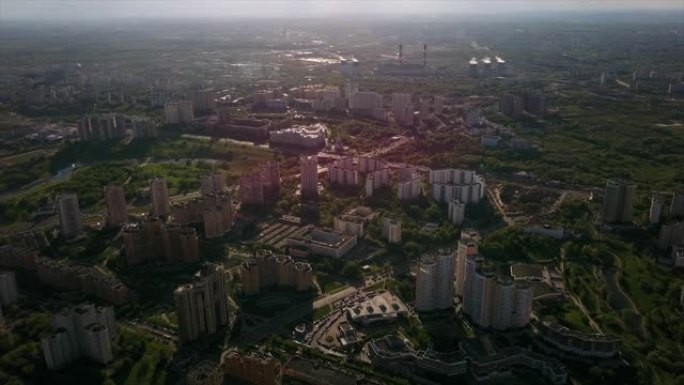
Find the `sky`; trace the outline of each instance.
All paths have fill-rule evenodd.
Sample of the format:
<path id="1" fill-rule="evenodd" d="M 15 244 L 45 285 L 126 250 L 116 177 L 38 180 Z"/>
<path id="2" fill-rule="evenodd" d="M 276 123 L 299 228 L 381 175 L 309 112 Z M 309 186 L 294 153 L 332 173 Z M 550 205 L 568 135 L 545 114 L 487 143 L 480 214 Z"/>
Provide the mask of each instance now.
<path id="1" fill-rule="evenodd" d="M 684 10 L 684 0 L 495 0 L 491 1 L 479 0 L 308 0 L 104 0 L 0 0 L 0 20 L 83 20 L 133 18 L 157 18 L 164 19 L 187 18 L 228 18 L 232 17 L 247 18 L 305 18 L 316 17 L 323 18 L 364 15 L 369 16 L 425 16 L 454 14 L 493 13 L 585 11 L 639 11 L 649 9 L 661 10 L 670 9 Z"/>

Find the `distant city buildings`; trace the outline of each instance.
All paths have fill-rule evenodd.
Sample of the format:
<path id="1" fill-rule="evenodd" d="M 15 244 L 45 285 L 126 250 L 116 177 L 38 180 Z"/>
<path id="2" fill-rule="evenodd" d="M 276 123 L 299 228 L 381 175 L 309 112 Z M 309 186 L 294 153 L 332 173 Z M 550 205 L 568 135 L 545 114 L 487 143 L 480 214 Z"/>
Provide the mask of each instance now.
<path id="1" fill-rule="evenodd" d="M 148 221 L 137 223 L 129 223 L 123 227 L 123 248 L 125 252 L 125 258 L 128 263 L 133 265 L 156 260 L 163 260 L 176 262 L 191 263 L 199 261 L 199 241 L 195 228 L 183 227 L 165 224 L 158 220 L 152 219 Z"/>
<path id="2" fill-rule="evenodd" d="M 62 193 L 56 199 L 56 205 L 59 218 L 60 228 L 60 234 L 66 238 L 70 238 L 82 233 L 83 229 L 81 216 L 78 199 L 77 195 L 72 193 Z"/>
<path id="3" fill-rule="evenodd" d="M 190 98 L 192 105 L 193 112 L 193 116 L 199 116 L 209 114 L 216 111 L 217 105 L 217 101 L 218 95 L 216 91 L 210 90 L 199 90 L 190 92 Z"/>
<path id="4" fill-rule="evenodd" d="M 393 93 L 391 107 L 392 105 L 392 111 L 398 124 L 408 126 L 412 126 L 414 122 L 414 107 L 411 101 L 411 95 L 404 93 Z"/>
<path id="5" fill-rule="evenodd" d="M 402 222 L 391 218 L 383 218 L 382 224 L 383 224 L 382 234 L 384 239 L 391 243 L 397 244 L 401 243 L 402 227 Z"/>
<path id="6" fill-rule="evenodd" d="M 174 298 L 181 342 L 190 342 L 204 336 L 215 334 L 219 328 L 229 323 L 228 300 L 225 271 L 222 265 L 205 263 L 195 275 L 192 283 L 182 285 L 175 289 Z"/>
<path id="7" fill-rule="evenodd" d="M 168 187 L 167 182 L 165 178 L 156 178 L 152 180 L 150 187 L 150 196 L 152 204 L 151 216 L 166 216 L 170 214 L 170 209 Z"/>
<path id="8" fill-rule="evenodd" d="M 603 220 L 605 223 L 632 222 L 633 218 L 633 207 L 636 191 L 636 185 L 630 182 L 619 180 L 609 179 L 606 183 L 603 205 Z"/>
<path id="9" fill-rule="evenodd" d="M 505 93 L 500 97 L 499 106 L 499 110 L 502 115 L 512 118 L 517 118 L 522 116 L 524 107 L 524 100 L 520 96 L 513 94 L 509 93 Z"/>
<path id="10" fill-rule="evenodd" d="M 318 197 L 318 160 L 316 156 L 306 156 L 300 158 L 300 168 L 301 190 L 302 197 Z"/>
<path id="11" fill-rule="evenodd" d="M 415 309 L 420 312 L 427 311 L 449 309 L 453 304 L 454 264 L 455 263 L 454 256 L 450 249 L 441 249 L 435 253 L 421 257 L 416 275 L 416 292 Z"/>
<path id="12" fill-rule="evenodd" d="M 484 196 L 485 187 L 485 183 L 484 179 L 474 171 L 470 170 L 452 169 L 444 169 L 442 170 L 431 170 L 429 176 L 429 181 L 432 186 L 432 194 L 434 199 L 439 202 L 449 202 L 453 200 L 457 200 L 465 204 L 474 203 L 479 203 Z"/>
<path id="13" fill-rule="evenodd" d="M 240 270 L 242 285 L 242 292 L 246 295 L 255 295 L 260 293 L 264 288 L 289 288 L 300 292 L 310 290 L 313 286 L 313 275 L 311 266 L 307 263 L 299 262 L 295 262 L 291 256 L 281 255 L 277 255 L 268 250 L 258 250 L 254 256 L 241 265 Z"/>
<path id="14" fill-rule="evenodd" d="M 122 185 L 113 183 L 111 183 L 104 188 L 106 215 L 106 221 L 108 226 L 119 226 L 125 223 L 128 218 L 127 206 L 124 189 Z"/>
<path id="15" fill-rule="evenodd" d="M 112 307 L 96 307 L 90 304 L 85 304 L 72 308 L 64 309 L 58 313 L 54 314 L 53 321 L 54 332 L 49 336 L 42 338 L 41 344 L 48 369 L 54 370 L 60 369 L 84 355 L 97 363 L 104 364 L 111 362 L 113 358 L 112 349 L 112 341 L 116 335 L 116 326 Z"/>
<path id="16" fill-rule="evenodd" d="M 177 102 L 167 102 L 164 106 L 165 118 L 166 124 L 185 124 L 191 122 L 194 118 L 193 107 L 193 103 L 190 101 L 179 101 Z"/>

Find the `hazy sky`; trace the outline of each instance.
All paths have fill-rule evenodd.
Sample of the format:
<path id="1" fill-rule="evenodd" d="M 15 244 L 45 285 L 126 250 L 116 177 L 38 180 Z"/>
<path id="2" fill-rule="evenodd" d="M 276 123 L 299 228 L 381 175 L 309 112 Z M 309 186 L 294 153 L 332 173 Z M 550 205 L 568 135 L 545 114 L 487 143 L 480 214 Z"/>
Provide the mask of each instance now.
<path id="1" fill-rule="evenodd" d="M 684 9 L 684 0 L 502 0 L 489 1 L 481 0 L 430 0 L 426 1 L 406 0 L 255 0 L 196 0 L 192 1 L 184 0 L 0 0 L 0 19 L 63 20 L 84 20 L 122 18 L 177 18 L 200 17 L 327 17 L 350 15 L 386 16 L 399 15 L 432 15 L 512 12 L 597 10 L 628 11 L 648 9 Z"/>

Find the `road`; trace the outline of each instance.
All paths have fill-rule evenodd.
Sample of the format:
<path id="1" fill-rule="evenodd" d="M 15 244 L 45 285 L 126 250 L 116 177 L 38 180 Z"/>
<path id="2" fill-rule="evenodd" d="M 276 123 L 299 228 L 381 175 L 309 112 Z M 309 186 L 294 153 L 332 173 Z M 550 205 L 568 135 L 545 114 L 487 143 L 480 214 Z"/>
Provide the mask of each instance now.
<path id="1" fill-rule="evenodd" d="M 571 299 L 575 305 L 584 315 L 588 320 L 591 328 L 600 333 L 603 334 L 603 332 L 601 328 L 598 324 L 592 317 L 582 302 L 568 289 L 570 287 L 565 279 L 565 249 L 561 248 L 561 260 L 560 264 L 561 274 L 565 282 L 566 291 Z"/>

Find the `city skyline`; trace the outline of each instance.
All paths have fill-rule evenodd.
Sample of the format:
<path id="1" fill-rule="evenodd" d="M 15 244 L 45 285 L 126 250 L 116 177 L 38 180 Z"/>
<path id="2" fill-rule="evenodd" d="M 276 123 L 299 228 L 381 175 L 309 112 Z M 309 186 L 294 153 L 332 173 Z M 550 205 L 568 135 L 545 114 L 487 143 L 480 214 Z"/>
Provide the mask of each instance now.
<path id="1" fill-rule="evenodd" d="M 0 20 L 46 20 L 121 19 L 178 19 L 201 18 L 256 18 L 295 19 L 314 17 L 321 18 L 368 17 L 386 17 L 419 16 L 436 17 L 448 15 L 499 14 L 536 14 L 566 12 L 626 12 L 675 10 L 684 11 L 684 5 L 679 0 L 612 0 L 599 2 L 584 0 L 569 1 L 565 0 L 550 1 L 534 0 L 492 1 L 482 2 L 470 0 L 448 1 L 435 0 L 423 1 L 406 0 L 400 1 L 382 0 L 364 1 L 269 0 L 257 3 L 241 0 L 164 1 L 160 0 L 120 1 L 107 0 L 94 2 L 75 0 L 44 0 L 28 1 L 6 0 L 0 3 Z"/>

